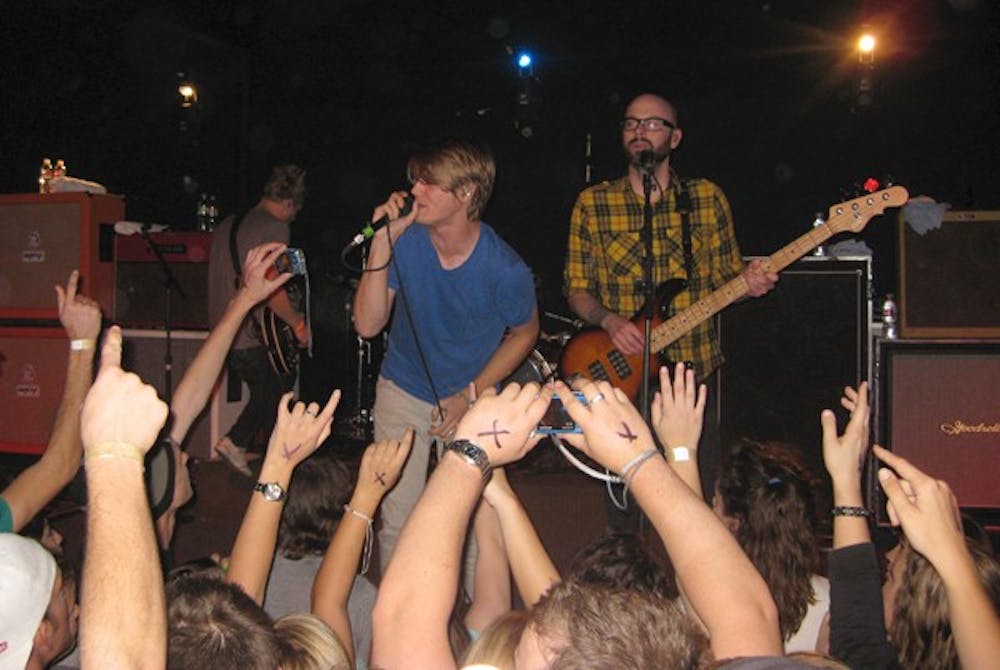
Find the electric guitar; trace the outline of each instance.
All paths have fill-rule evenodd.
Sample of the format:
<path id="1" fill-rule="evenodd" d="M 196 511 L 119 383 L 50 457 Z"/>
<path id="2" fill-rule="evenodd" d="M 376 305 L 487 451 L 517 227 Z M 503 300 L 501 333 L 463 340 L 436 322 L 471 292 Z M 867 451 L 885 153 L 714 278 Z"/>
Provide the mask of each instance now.
<path id="1" fill-rule="evenodd" d="M 563 380 L 581 376 L 589 379 L 608 381 L 635 401 L 642 382 L 642 354 L 626 355 L 616 349 L 609 335 L 599 327 L 577 332 L 567 343 L 560 358 L 560 372 Z M 837 233 L 848 231 L 861 232 L 871 218 L 883 212 L 886 208 L 905 204 L 908 198 L 906 188 L 893 186 L 832 206 L 825 225 L 817 226 L 762 261 L 763 269 L 769 272 L 780 271 Z M 658 370 L 654 355 L 747 293 L 748 287 L 742 276 L 737 276 L 715 291 L 669 319 L 664 320 L 664 307 L 687 285 L 684 279 L 671 279 L 663 284 L 655 299 L 661 306 L 654 317 L 650 351 L 650 371 Z M 632 321 L 642 327 L 642 309 Z"/>
<path id="2" fill-rule="evenodd" d="M 254 329 L 259 339 L 265 347 L 271 367 L 278 375 L 283 376 L 291 374 L 296 370 L 299 360 L 298 340 L 292 328 L 268 307 L 264 307 L 259 316 L 254 322 Z"/>

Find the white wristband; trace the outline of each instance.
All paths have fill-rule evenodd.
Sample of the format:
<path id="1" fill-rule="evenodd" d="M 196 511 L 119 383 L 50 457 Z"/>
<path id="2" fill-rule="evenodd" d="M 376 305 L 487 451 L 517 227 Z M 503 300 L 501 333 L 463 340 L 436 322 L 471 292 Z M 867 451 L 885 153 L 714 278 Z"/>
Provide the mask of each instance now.
<path id="1" fill-rule="evenodd" d="M 85 339 L 72 339 L 70 342 L 70 350 L 75 351 L 90 350 L 95 348 L 95 340 L 87 338 Z"/>
<path id="2" fill-rule="evenodd" d="M 691 454 L 689 449 L 685 446 L 675 446 L 670 449 L 671 458 L 670 459 L 671 462 L 686 462 L 691 460 Z"/>

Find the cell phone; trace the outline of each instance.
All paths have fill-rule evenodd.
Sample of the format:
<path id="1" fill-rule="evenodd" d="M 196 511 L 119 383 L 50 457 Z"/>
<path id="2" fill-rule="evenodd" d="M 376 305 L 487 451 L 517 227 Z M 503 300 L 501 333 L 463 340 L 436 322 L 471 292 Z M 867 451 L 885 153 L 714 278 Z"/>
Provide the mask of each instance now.
<path id="1" fill-rule="evenodd" d="M 305 275 L 307 271 L 304 251 L 298 248 L 288 248 L 275 259 L 274 266 L 278 273 L 289 273 L 293 275 Z"/>
<path id="2" fill-rule="evenodd" d="M 564 405 L 557 395 L 554 395 L 541 421 L 536 429 L 537 433 L 546 435 L 576 433 L 582 433 L 581 429 L 572 419 L 566 411 Z M 586 403 L 583 393 L 579 391 L 573 391 L 574 395 L 579 402 Z"/>

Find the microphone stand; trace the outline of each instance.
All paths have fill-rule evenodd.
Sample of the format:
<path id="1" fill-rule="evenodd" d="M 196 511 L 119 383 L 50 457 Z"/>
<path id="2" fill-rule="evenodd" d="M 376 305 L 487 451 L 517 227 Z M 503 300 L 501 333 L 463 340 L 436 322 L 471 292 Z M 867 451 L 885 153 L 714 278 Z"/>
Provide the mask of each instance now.
<path id="1" fill-rule="evenodd" d="M 653 213 L 651 198 L 654 183 L 651 164 L 642 166 L 643 176 L 643 189 L 644 197 L 642 239 L 644 247 L 644 256 L 642 260 L 644 301 L 643 305 L 644 339 L 641 385 L 639 400 L 641 415 L 648 425 L 650 418 L 650 379 L 651 371 L 650 360 L 652 323 L 655 316 L 655 287 L 653 283 Z"/>
<path id="2" fill-rule="evenodd" d="M 172 291 L 176 291 L 182 299 L 186 299 L 186 295 L 180 285 L 159 248 L 155 243 L 147 227 L 143 226 L 140 231 L 149 248 L 156 257 L 163 275 L 163 284 L 165 292 L 165 316 L 164 320 L 165 336 L 164 371 L 164 381 L 163 400 L 169 405 L 172 399 Z"/>

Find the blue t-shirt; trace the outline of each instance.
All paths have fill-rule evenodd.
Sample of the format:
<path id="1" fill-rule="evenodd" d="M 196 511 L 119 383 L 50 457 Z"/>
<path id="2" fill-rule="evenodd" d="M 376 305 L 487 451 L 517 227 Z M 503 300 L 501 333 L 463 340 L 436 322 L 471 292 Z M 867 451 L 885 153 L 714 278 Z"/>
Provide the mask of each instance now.
<path id="1" fill-rule="evenodd" d="M 8 533 L 13 531 L 13 520 L 11 511 L 8 502 L 2 497 L 0 497 L 0 533 Z"/>
<path id="2" fill-rule="evenodd" d="M 437 392 L 443 398 L 461 391 L 483 368 L 496 350 L 507 328 L 530 322 L 536 304 L 532 274 L 518 254 L 499 237 L 491 227 L 482 223 L 478 242 L 469 257 L 461 266 L 451 270 L 443 269 L 425 226 L 417 224 L 407 228 L 394 245 L 395 265 L 390 267 L 389 286 L 396 291 L 394 312 L 381 374 L 410 394 L 426 402 L 434 402 L 434 395 L 421 362 L 403 299 L 403 293 Z M 398 271 L 403 278 L 401 295 Z"/>

